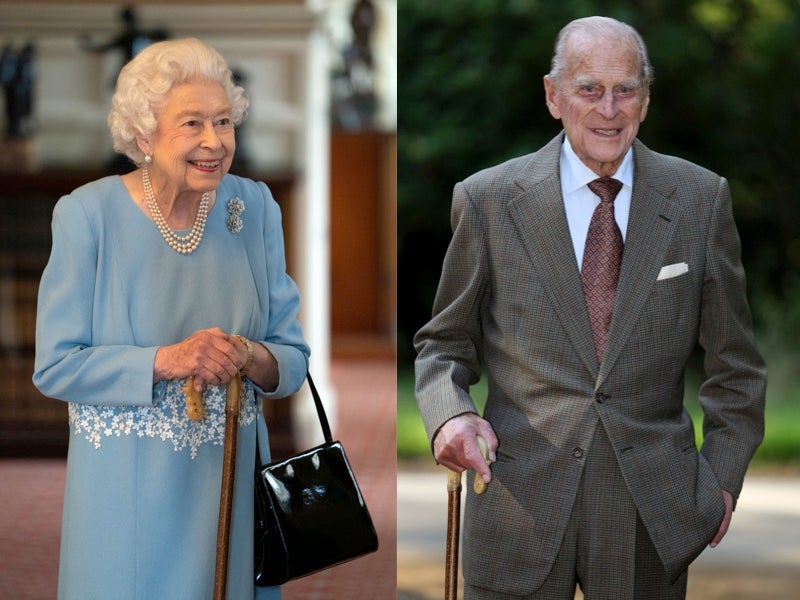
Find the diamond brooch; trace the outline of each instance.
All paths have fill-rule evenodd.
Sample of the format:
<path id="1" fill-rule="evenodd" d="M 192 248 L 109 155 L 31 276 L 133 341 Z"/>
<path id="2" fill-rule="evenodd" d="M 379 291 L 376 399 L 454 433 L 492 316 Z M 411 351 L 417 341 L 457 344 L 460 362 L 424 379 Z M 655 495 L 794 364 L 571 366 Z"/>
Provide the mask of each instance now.
<path id="1" fill-rule="evenodd" d="M 227 227 L 232 233 L 237 234 L 242 230 L 243 224 L 241 216 L 245 209 L 244 203 L 239 197 L 233 197 L 227 201 L 227 208 L 229 215 L 227 222 Z"/>

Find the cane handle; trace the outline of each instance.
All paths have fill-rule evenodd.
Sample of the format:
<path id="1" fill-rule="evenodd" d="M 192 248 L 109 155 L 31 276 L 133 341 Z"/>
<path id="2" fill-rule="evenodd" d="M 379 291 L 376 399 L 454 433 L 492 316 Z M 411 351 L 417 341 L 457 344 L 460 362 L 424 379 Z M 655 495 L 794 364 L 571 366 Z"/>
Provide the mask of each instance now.
<path id="1" fill-rule="evenodd" d="M 450 469 L 448 469 L 448 477 L 447 488 L 448 492 L 461 492 L 461 473 Z"/>
<path id="2" fill-rule="evenodd" d="M 194 386 L 194 376 L 188 376 L 183 388 L 186 398 L 186 405 L 187 415 L 191 420 L 196 421 L 201 420 L 205 413 L 203 398 L 202 393 L 197 391 Z"/>
<path id="3" fill-rule="evenodd" d="M 489 456 L 489 449 L 488 444 L 484 438 L 480 435 L 477 435 L 476 439 L 482 455 L 487 465 L 491 464 Z M 483 494 L 486 490 L 488 485 L 479 474 L 476 473 L 473 484 L 473 489 L 476 494 Z"/>

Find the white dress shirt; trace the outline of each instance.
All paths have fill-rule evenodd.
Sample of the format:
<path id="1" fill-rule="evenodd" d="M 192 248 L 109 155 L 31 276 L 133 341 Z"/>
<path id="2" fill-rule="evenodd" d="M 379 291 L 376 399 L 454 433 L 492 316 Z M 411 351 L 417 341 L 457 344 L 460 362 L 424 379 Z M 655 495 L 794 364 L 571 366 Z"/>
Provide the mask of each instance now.
<path id="1" fill-rule="evenodd" d="M 588 187 L 588 183 L 599 177 L 577 157 L 565 135 L 560 158 L 560 175 L 563 199 L 569 228 L 579 270 L 581 269 L 586 239 L 592 215 L 600 200 Z M 622 235 L 624 244 L 630 209 L 633 179 L 633 153 L 631 147 L 626 154 L 619 168 L 612 177 L 622 182 L 622 187 L 614 202 L 615 219 Z"/>

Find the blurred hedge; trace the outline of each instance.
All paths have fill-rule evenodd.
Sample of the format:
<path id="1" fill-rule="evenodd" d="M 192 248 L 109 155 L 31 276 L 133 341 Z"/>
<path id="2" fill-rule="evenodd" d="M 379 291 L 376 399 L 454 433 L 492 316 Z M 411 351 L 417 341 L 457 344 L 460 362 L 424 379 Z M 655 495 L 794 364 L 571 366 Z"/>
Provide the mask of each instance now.
<path id="1" fill-rule="evenodd" d="M 796 346 L 800 331 L 800 303 L 793 301 L 800 293 L 800 199 L 792 178 L 799 162 L 795 146 L 800 128 L 800 9 L 796 0 L 642 0 L 638 3 L 574 0 L 399 0 L 398 98 L 399 102 L 399 306 L 398 339 L 400 362 L 413 361 L 412 335 L 428 318 L 449 236 L 449 209 L 453 184 L 479 169 L 536 150 L 561 130 L 560 123 L 552 119 L 545 108 L 542 77 L 549 69 L 552 45 L 559 29 L 571 19 L 596 13 L 616 17 L 636 27 L 647 42 L 656 77 L 647 119 L 640 129 L 639 138 L 653 150 L 688 158 L 730 179 L 757 329 Z"/>

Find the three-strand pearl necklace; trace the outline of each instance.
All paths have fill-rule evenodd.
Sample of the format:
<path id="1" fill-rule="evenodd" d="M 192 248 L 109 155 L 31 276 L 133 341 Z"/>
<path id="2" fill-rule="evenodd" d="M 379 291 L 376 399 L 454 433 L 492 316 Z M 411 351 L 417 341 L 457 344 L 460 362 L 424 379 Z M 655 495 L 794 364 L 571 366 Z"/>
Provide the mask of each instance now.
<path id="1" fill-rule="evenodd" d="M 145 199 L 152 218 L 164 239 L 171 248 L 182 255 L 190 254 L 196 250 L 202 240 L 208 213 L 210 198 L 210 192 L 204 193 L 201 198 L 194 224 L 187 235 L 178 235 L 171 229 L 164 218 L 155 198 L 147 167 L 143 167 L 142 171 L 143 187 Z"/>

